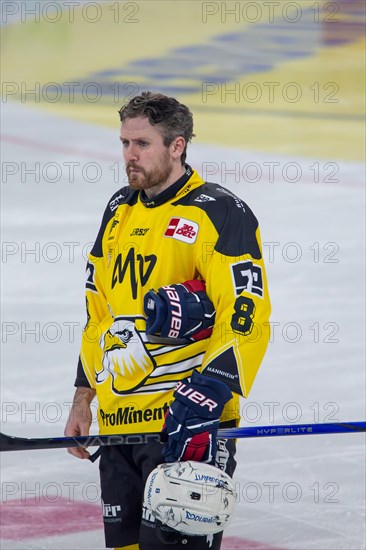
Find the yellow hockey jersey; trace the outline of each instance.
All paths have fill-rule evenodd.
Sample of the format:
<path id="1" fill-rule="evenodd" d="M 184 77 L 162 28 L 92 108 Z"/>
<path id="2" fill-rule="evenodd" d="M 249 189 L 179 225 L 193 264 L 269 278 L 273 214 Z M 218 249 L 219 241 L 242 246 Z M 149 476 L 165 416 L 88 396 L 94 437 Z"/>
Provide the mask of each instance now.
<path id="1" fill-rule="evenodd" d="M 270 304 L 257 220 L 248 206 L 230 191 L 215 183 L 206 183 L 186 164 L 186 172 L 177 182 L 150 201 L 144 193 L 125 187 L 115 193 L 106 208 L 97 238 L 88 258 L 86 288 L 87 323 L 84 329 L 75 385 L 95 388 L 98 400 L 98 420 L 101 434 L 160 431 L 177 381 L 190 376 L 194 369 L 224 381 L 234 393 L 224 410 L 221 421 L 240 419 L 239 397 L 248 395 L 268 344 Z M 149 338 L 145 331 L 144 297 L 148 290 L 197 278 L 206 281 L 206 291 L 216 310 L 216 321 L 210 338 L 194 342 L 178 343 Z"/>

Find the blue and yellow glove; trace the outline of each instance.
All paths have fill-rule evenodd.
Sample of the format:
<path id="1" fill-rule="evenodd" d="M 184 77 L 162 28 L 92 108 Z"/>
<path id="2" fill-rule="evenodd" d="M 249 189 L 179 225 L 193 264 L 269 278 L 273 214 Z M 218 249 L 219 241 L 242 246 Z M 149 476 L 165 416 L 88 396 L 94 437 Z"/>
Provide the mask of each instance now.
<path id="1" fill-rule="evenodd" d="M 173 395 L 175 399 L 172 403 L 166 416 L 163 431 L 167 441 L 162 453 L 166 462 L 172 462 L 190 460 L 213 463 L 216 455 L 217 447 L 217 433 L 222 412 L 225 405 L 232 397 L 231 391 L 225 383 L 211 377 L 206 376 L 194 371 L 190 381 L 186 379 L 178 383 Z"/>
<path id="2" fill-rule="evenodd" d="M 144 309 L 147 317 L 146 326 L 146 331 L 148 335 L 159 335 L 160 337 L 176 339 L 183 339 L 195 341 L 207 338 L 211 335 L 213 326 L 215 321 L 215 310 L 205 291 L 206 287 L 204 282 L 200 280 L 192 280 L 182 283 L 161 287 L 156 291 L 152 289 L 144 296 Z"/>

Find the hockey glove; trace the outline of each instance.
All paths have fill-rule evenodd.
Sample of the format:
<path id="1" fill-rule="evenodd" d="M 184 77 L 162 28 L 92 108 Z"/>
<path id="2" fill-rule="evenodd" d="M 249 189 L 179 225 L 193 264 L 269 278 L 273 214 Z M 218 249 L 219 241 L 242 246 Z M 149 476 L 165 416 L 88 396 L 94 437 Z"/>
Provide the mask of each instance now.
<path id="1" fill-rule="evenodd" d="M 184 283 L 161 287 L 157 291 L 151 290 L 144 296 L 144 309 L 147 316 L 146 332 L 150 335 L 157 334 L 162 337 L 174 338 L 176 339 L 183 338 L 194 341 L 208 338 L 211 334 L 215 319 L 215 310 L 205 291 L 205 283 L 200 280 L 191 280 Z"/>
<path id="2" fill-rule="evenodd" d="M 178 383 L 173 395 L 175 399 L 172 403 L 166 416 L 163 431 L 168 440 L 163 450 L 164 462 L 174 462 L 182 460 L 191 460 L 212 463 L 215 459 L 217 448 L 217 431 L 224 406 L 232 397 L 232 393 L 225 383 L 213 378 L 202 375 L 194 371 L 190 381 L 186 379 Z"/>

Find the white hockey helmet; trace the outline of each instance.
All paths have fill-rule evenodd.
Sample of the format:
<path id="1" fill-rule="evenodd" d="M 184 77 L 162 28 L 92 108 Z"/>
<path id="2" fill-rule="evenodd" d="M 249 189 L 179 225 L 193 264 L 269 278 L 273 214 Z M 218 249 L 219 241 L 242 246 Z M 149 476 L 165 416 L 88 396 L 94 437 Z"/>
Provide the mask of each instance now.
<path id="1" fill-rule="evenodd" d="M 219 532 L 226 528 L 232 519 L 236 498 L 233 480 L 224 472 L 215 467 L 204 463 L 192 461 L 161 464 L 151 472 L 146 482 L 144 495 L 145 505 L 152 515 L 162 523 L 186 535 L 207 535 Z"/>

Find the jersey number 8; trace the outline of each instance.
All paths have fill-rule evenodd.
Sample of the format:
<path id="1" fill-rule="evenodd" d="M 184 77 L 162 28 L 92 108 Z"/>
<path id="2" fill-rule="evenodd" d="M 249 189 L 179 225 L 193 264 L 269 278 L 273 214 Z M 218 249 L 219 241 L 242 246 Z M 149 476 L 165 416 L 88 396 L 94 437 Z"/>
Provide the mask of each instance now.
<path id="1" fill-rule="evenodd" d="M 255 305 L 252 299 L 244 296 L 239 296 L 235 302 L 234 307 L 235 312 L 232 316 L 231 322 L 231 326 L 233 331 L 244 335 L 248 335 L 252 332 L 254 323 L 253 324 L 253 319 L 255 311 Z"/>

